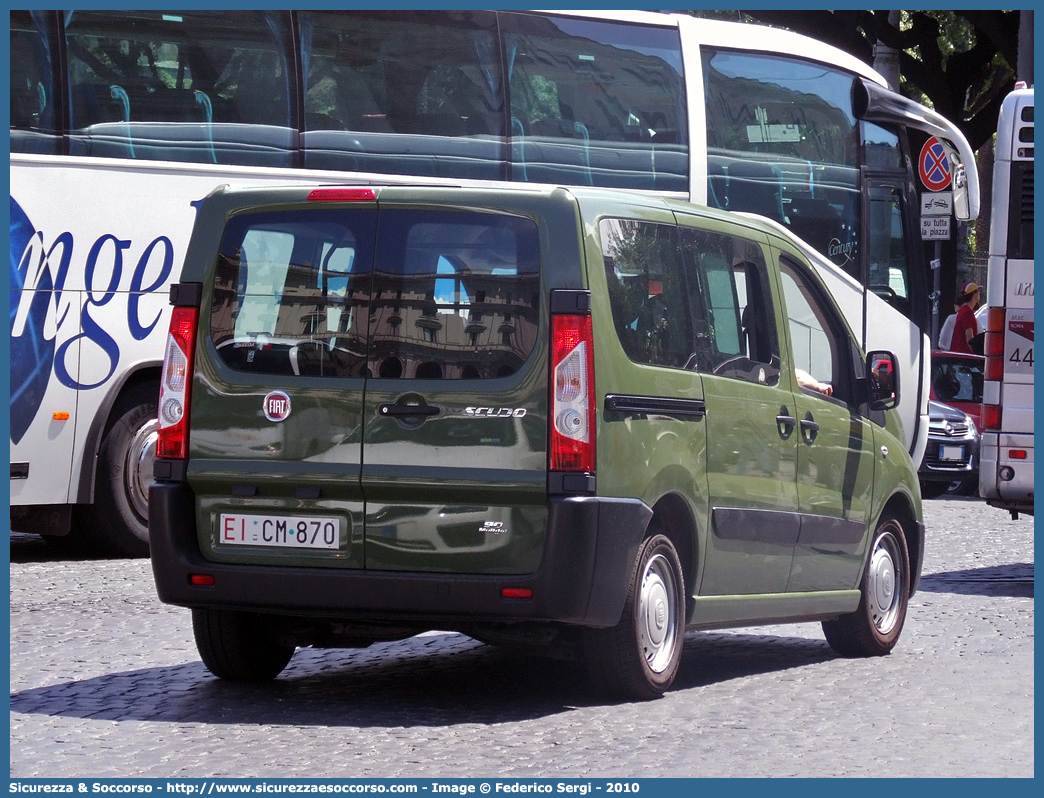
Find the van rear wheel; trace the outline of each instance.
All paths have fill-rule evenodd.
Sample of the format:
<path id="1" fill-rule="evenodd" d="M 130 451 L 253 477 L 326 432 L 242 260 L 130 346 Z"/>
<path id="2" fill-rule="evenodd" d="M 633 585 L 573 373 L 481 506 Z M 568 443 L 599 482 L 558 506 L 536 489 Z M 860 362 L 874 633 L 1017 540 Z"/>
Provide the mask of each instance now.
<path id="1" fill-rule="evenodd" d="M 658 697 L 670 687 L 678 671 L 684 636 L 684 583 L 680 561 L 674 546 L 666 536 L 658 534 L 645 539 L 639 549 L 621 619 L 614 628 L 584 630 L 584 658 L 595 682 L 609 693 L 632 699 L 644 700 Z"/>
<path id="2" fill-rule="evenodd" d="M 224 680 L 243 682 L 267 681 L 275 678 L 288 664 L 296 649 L 292 646 L 282 645 L 271 640 L 266 633 L 264 616 L 234 611 L 192 609 L 193 632 L 198 651 L 204 664 L 211 673 Z"/>
<path id="3" fill-rule="evenodd" d="M 881 656 L 890 653 L 897 643 L 905 621 L 910 591 L 910 571 L 908 547 L 901 523 L 895 517 L 885 514 L 879 523 L 872 540 L 862 580 L 860 604 L 857 610 L 832 621 L 824 621 L 822 625 L 827 642 L 837 653 L 847 657 Z"/>

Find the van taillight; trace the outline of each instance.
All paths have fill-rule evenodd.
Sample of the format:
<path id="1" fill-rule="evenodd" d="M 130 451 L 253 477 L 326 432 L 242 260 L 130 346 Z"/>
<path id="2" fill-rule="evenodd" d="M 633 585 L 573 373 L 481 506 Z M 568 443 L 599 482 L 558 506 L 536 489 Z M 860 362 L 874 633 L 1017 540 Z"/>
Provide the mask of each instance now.
<path id="1" fill-rule="evenodd" d="M 172 313 L 164 358 L 159 397 L 159 431 L 156 454 L 158 458 L 187 459 L 188 447 L 187 413 L 189 404 L 194 356 L 195 333 L 198 319 L 198 309 L 194 307 L 174 307 Z"/>
<path id="2" fill-rule="evenodd" d="M 552 319 L 552 359 L 550 469 L 561 471 L 595 471 L 593 334 L 591 316 L 555 315 Z"/>

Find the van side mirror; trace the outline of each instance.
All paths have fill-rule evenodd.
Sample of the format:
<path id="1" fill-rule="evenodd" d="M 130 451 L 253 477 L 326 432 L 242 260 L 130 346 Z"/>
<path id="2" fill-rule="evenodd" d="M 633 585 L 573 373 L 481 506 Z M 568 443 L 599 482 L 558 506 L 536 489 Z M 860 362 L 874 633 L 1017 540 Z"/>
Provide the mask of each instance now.
<path id="1" fill-rule="evenodd" d="M 886 351 L 872 351 L 867 354 L 866 361 L 866 371 L 868 382 L 868 397 L 870 410 L 881 411 L 896 408 L 899 402 L 899 377 L 898 360 L 893 353 Z"/>

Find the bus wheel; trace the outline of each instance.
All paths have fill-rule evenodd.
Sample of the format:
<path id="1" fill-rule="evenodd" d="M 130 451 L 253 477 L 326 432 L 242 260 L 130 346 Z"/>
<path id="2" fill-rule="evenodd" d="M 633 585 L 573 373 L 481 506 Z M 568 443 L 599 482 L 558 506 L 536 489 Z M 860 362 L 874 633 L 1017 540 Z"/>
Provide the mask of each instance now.
<path id="1" fill-rule="evenodd" d="M 88 513 L 91 528 L 86 532 L 106 553 L 134 557 L 148 556 L 148 490 L 151 479 L 158 431 L 157 410 L 158 388 L 143 385 L 119 401 L 113 412 L 114 421 L 104 437 L 99 453 L 94 503 Z"/>
<path id="2" fill-rule="evenodd" d="M 294 647 L 273 642 L 266 638 L 263 617 L 241 612 L 220 610 L 192 609 L 193 632 L 198 651 L 204 664 L 211 673 L 224 680 L 245 682 L 272 680 L 288 665 L 295 651 Z"/>
<path id="3" fill-rule="evenodd" d="M 625 698 L 644 700 L 658 697 L 670 687 L 677 673 L 684 640 L 685 608 L 683 574 L 679 558 L 671 541 L 664 535 L 657 534 L 645 539 L 639 549 L 621 619 L 614 628 L 584 630 L 584 655 L 595 683 L 609 692 Z"/>
<path id="4" fill-rule="evenodd" d="M 827 642 L 837 653 L 847 657 L 881 656 L 890 653 L 898 641 L 906 617 L 910 588 L 910 570 L 908 549 L 903 528 L 897 519 L 887 514 L 882 518 L 874 534 L 862 580 L 860 604 L 856 611 L 832 621 L 824 621 L 822 625 Z"/>

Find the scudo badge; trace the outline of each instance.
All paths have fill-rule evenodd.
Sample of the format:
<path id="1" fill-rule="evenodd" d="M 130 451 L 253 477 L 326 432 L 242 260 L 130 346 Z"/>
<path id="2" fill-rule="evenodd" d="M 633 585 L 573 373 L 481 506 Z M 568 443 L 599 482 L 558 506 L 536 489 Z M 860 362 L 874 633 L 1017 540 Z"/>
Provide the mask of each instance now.
<path id="1" fill-rule="evenodd" d="M 289 396 L 284 392 L 280 390 L 270 391 L 264 398 L 263 403 L 263 408 L 265 416 L 270 422 L 279 422 L 283 421 L 290 415 L 291 409 L 291 401 Z"/>

